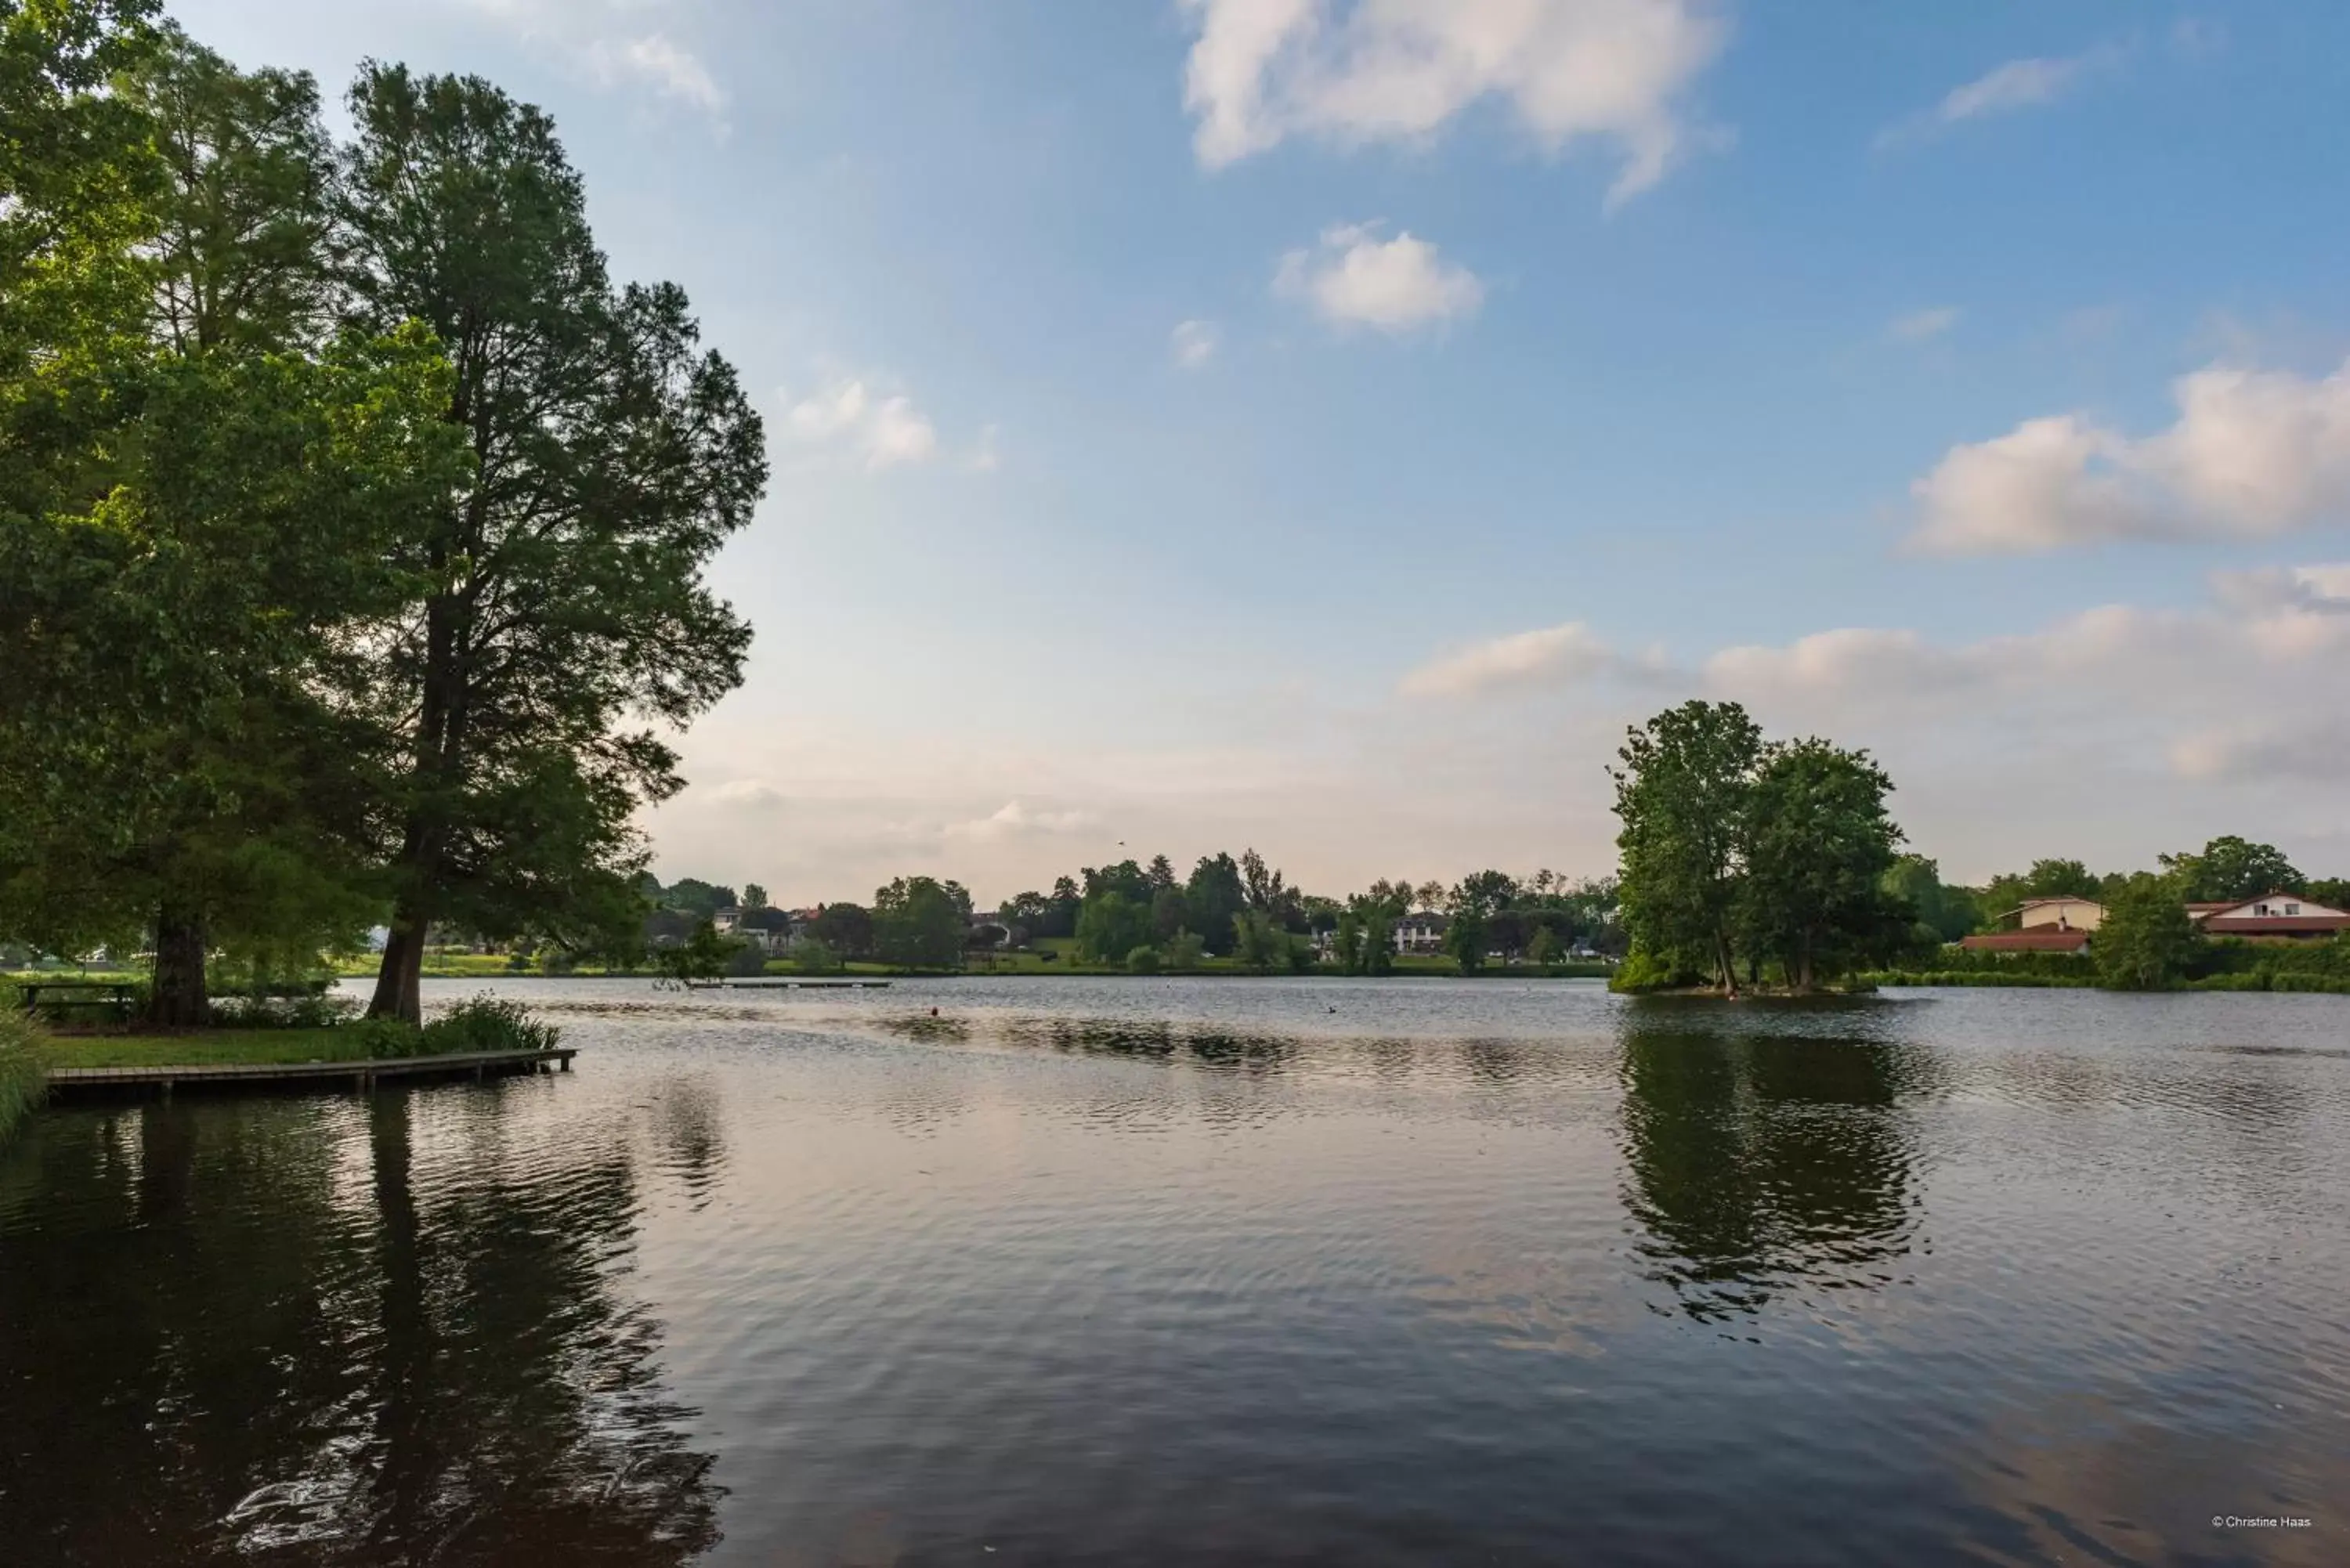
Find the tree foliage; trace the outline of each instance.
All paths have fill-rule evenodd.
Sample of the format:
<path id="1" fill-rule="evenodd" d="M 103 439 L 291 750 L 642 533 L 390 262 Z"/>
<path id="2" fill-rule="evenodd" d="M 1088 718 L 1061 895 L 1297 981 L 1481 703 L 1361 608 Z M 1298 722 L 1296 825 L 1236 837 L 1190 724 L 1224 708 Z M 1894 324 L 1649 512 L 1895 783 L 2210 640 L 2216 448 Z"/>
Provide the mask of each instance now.
<path id="1" fill-rule="evenodd" d="M 328 330 L 325 139 L 308 78 L 235 69 L 172 30 L 146 28 L 142 7 L 57 4 L 0 10 L 0 92 L 7 121 L 0 333 L 8 342 L 0 418 L 9 428 L 0 644 L 14 679 L 0 702 L 1 920 L 51 948 L 152 938 L 158 961 L 151 1016 L 167 1025 L 204 1021 L 206 961 L 213 950 L 308 949 L 367 923 L 366 814 L 377 784 L 354 705 L 372 686 L 366 641 L 414 587 L 389 546 L 402 521 L 463 478 L 463 447 L 440 422 L 450 388 L 439 345 L 411 323 Z M 18 164 L 26 146 L 45 146 L 71 169 Z M 110 61 L 104 92 L 90 67 Z"/>
<path id="2" fill-rule="evenodd" d="M 1465 902 L 1452 912 L 1442 939 L 1443 948 L 1463 975 L 1472 975 L 1482 970 L 1489 949 L 1489 918 L 1475 902 Z"/>
<path id="3" fill-rule="evenodd" d="M 2278 847 L 2231 835 L 2210 840 L 2201 851 L 2159 856 L 2159 862 L 2189 901 L 2244 901 L 2276 892 L 2302 894 L 2308 890 L 2308 881 Z"/>
<path id="4" fill-rule="evenodd" d="M 1628 732 L 1615 771 L 1625 921 L 1637 946 L 1673 971 L 1710 976 L 1734 994 L 1737 979 L 1732 946 L 1739 844 L 1752 777 L 1762 751 L 1762 732 L 1738 705 L 1692 701 Z"/>
<path id="5" fill-rule="evenodd" d="M 2131 877 L 2107 902 L 2105 919 L 2095 935 L 2092 952 L 2105 982 L 2115 989 L 2161 990 L 2182 978 L 2195 960 L 2199 940 L 2178 881 L 2173 877 L 2141 874 Z"/>
<path id="6" fill-rule="evenodd" d="M 1794 989 L 1807 990 L 1841 968 L 1887 955 L 1908 942 L 1915 911 L 1886 886 L 1901 835 L 1885 806 L 1892 782 L 1868 755 L 1815 739 L 1770 743 L 1738 705 L 1690 701 L 1630 732 L 1617 773 L 1624 919 L 1641 963 L 1629 973 L 1649 985 L 1703 976 L 1734 995 L 1743 969 L 1751 980 L 1769 962 Z"/>
<path id="7" fill-rule="evenodd" d="M 630 815 L 680 787 L 672 752 L 648 722 L 681 726 L 737 683 L 749 630 L 702 582 L 702 565 L 748 519 L 766 480 L 761 425 L 724 359 L 701 351 L 683 293 L 671 286 L 613 287 L 587 223 L 583 192 L 545 116 L 475 78 L 417 77 L 400 66 L 364 66 L 348 97 L 358 137 L 343 156 L 339 220 L 350 254 L 345 281 L 361 323 L 425 322 L 446 346 L 454 376 L 445 420 L 466 436 L 474 472 L 443 504 L 418 510 L 397 555 L 425 589 L 380 640 L 378 720 L 401 783 L 383 826 L 396 888 L 392 930 L 371 1012 L 413 1018 L 424 933 L 441 920 L 496 936 L 607 919 L 621 904 L 609 896 L 642 862 Z"/>
<path id="8" fill-rule="evenodd" d="M 1136 948 L 1149 945 L 1152 937 L 1150 910 L 1120 884 L 1107 882 L 1084 899 L 1076 931 L 1078 955 L 1088 962 L 1118 965 Z"/>
<path id="9" fill-rule="evenodd" d="M 1750 953 L 1775 960 L 1792 987 L 1808 992 L 1821 977 L 1861 961 L 1880 961 L 1906 944 L 1915 911 L 1884 887 L 1902 835 L 1886 810 L 1893 783 L 1864 751 L 1845 751 L 1819 739 L 1807 739 L 1765 747 L 1747 795 L 1741 828 L 1738 916 L 1741 940 Z"/>
<path id="10" fill-rule="evenodd" d="M 864 958 L 874 952 L 875 923 L 873 914 L 863 906 L 845 901 L 824 906 L 810 927 L 814 937 L 846 958 Z"/>
<path id="11" fill-rule="evenodd" d="M 1232 953 L 1236 939 L 1236 919 L 1249 906 L 1239 864 L 1228 853 L 1211 857 L 1202 857 L 1194 867 L 1185 887 L 1190 928 L 1202 937 L 1211 953 L 1221 956 Z"/>
<path id="12" fill-rule="evenodd" d="M 960 969 L 967 921 L 949 887 L 931 877 L 900 877 L 877 891 L 872 909 L 873 948 L 881 961 L 905 969 Z"/>

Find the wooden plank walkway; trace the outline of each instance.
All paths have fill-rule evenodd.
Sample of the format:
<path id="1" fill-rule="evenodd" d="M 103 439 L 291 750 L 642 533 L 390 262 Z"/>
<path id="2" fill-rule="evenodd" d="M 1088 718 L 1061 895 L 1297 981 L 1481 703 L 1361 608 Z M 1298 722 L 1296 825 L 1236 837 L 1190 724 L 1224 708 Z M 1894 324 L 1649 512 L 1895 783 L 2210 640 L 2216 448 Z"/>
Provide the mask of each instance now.
<path id="1" fill-rule="evenodd" d="M 46 1075 L 50 1093 L 160 1088 L 167 1096 L 175 1086 L 305 1087 L 348 1085 L 365 1089 L 379 1080 L 472 1076 L 475 1078 L 536 1073 L 556 1067 L 567 1073 L 577 1052 L 570 1047 L 538 1051 L 452 1054 L 425 1056 L 306 1063 L 55 1068 Z"/>
<path id="2" fill-rule="evenodd" d="M 805 980 L 786 978 L 727 978 L 713 984 L 696 983 L 694 989 L 889 989 L 891 982 L 885 980 Z"/>

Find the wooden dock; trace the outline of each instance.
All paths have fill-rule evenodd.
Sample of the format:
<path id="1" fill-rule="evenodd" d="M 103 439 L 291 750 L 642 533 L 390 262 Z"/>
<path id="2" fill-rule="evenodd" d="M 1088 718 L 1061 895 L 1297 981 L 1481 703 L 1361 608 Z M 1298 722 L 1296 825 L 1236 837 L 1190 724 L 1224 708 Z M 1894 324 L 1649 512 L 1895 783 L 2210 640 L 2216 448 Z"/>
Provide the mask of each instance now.
<path id="1" fill-rule="evenodd" d="M 175 1088 L 372 1088 L 378 1082 L 525 1075 L 556 1070 L 568 1072 L 577 1051 L 568 1047 L 538 1051 L 476 1053 L 348 1061 L 271 1064 L 53 1068 L 46 1076 L 50 1095 L 157 1091 L 168 1099 Z"/>

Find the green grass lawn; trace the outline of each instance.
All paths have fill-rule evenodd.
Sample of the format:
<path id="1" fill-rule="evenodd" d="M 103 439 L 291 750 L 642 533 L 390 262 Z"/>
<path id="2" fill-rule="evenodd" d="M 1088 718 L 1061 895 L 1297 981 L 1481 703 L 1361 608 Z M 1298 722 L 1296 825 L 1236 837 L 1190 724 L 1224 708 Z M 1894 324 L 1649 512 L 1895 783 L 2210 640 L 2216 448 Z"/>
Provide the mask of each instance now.
<path id="1" fill-rule="evenodd" d="M 366 1055 L 364 1041 L 356 1032 L 328 1029 L 217 1030 L 173 1034 L 52 1035 L 43 1043 L 44 1053 L 52 1067 L 194 1066 L 259 1064 L 359 1060 Z"/>

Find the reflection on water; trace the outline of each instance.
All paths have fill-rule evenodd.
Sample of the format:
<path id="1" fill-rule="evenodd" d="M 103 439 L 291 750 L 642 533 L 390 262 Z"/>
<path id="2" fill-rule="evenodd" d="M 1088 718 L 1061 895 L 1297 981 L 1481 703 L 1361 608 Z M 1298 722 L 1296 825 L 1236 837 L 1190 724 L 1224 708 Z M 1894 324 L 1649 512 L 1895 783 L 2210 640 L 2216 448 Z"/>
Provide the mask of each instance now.
<path id="1" fill-rule="evenodd" d="M 636 1187 L 625 1147 L 515 1148 L 496 1137 L 494 1089 L 380 1094 L 363 1103 L 264 1099 L 50 1113 L 9 1168 L 0 1278 L 0 1404 L 10 1449 L 0 1528 L 17 1562 L 684 1563 L 718 1539 L 711 1460 L 679 1435 L 690 1413 L 659 1391 L 657 1323 L 617 1294 L 615 1264 L 631 1246 Z"/>
<path id="2" fill-rule="evenodd" d="M 1635 1027 L 1623 1036 L 1623 1119 L 1627 1209 L 1646 1230 L 1638 1250 L 1688 1314 L 1703 1321 L 1758 1310 L 1781 1290 L 1876 1288 L 1897 1280 L 1916 1241 L 1920 1204 L 1914 1192 L 1915 1143 L 1898 1105 L 1892 1047 L 1828 1039 L 1697 1035 Z"/>
<path id="3" fill-rule="evenodd" d="M 927 1564 L 953 1563 L 2332 1563 L 2350 1560 L 2350 1002 L 2330 998 L 2158 998 L 1992 992 L 1817 1007 L 1627 1004 L 1585 985 L 998 981 L 905 984 L 889 992 L 669 996 L 595 981 L 503 987 L 556 1012 L 584 1054 L 573 1075 L 375 1096 L 53 1108 L 0 1157 L 0 1560 L 9 1563 Z M 2214 1535 L 2212 1512 L 2311 1515 L 2302 1535 Z"/>

